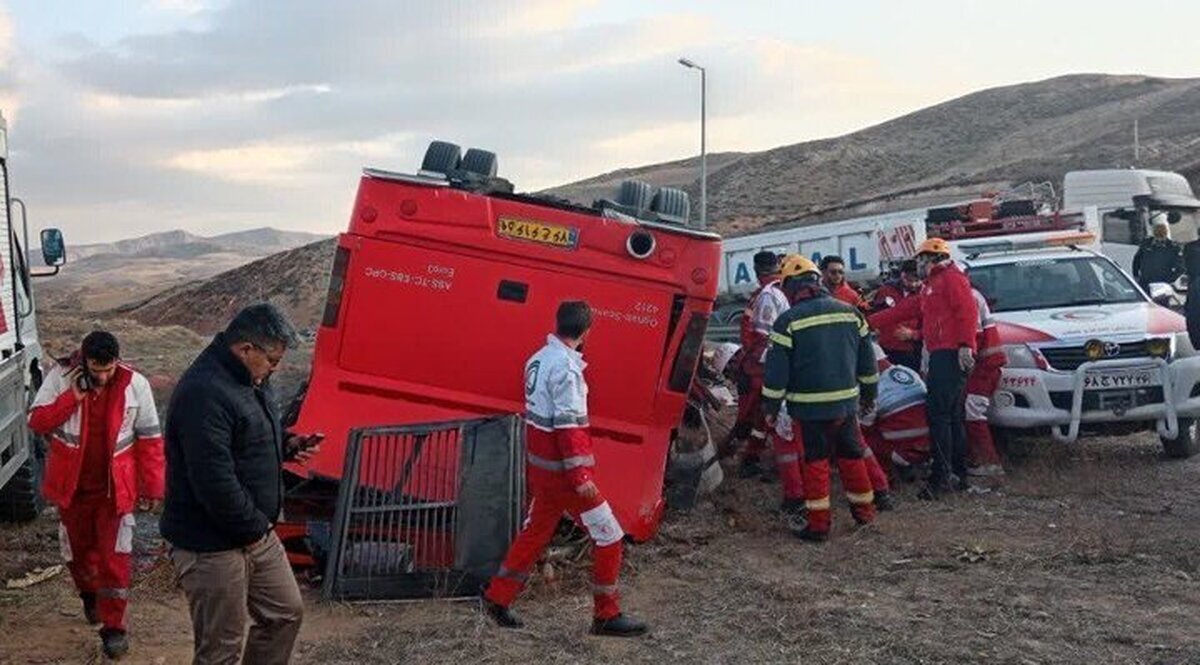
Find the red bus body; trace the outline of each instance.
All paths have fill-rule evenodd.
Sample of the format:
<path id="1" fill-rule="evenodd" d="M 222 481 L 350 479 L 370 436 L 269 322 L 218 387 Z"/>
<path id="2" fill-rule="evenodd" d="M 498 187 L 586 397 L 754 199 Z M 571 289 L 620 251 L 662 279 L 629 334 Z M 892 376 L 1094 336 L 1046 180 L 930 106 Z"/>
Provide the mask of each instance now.
<path id="1" fill-rule="evenodd" d="M 679 226 L 610 218 L 591 210 L 514 195 L 482 195 L 416 177 L 367 170 L 361 181 L 347 233 L 340 235 L 325 318 L 317 337 L 312 373 L 294 431 L 326 433 L 321 451 L 307 466 L 291 469 L 314 478 L 340 478 L 348 431 L 363 426 L 417 424 L 524 411 L 523 365 L 552 331 L 557 304 L 566 299 L 584 299 L 593 307 L 595 322 L 585 348 L 591 427 L 597 461 L 597 481 L 627 533 L 639 541 L 653 536 L 663 509 L 662 486 L 669 445 L 682 413 L 717 288 L 720 237 Z M 453 489 L 425 487 L 422 494 L 443 495 Z M 653 237 L 653 250 L 646 253 L 646 233 Z"/>

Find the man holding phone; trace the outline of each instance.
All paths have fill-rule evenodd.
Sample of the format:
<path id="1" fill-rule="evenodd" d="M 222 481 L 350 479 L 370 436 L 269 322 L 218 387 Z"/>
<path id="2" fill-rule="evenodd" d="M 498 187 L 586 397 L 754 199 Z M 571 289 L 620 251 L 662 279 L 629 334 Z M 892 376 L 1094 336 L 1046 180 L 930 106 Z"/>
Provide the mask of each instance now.
<path id="1" fill-rule="evenodd" d="M 270 303 L 243 308 L 183 375 L 170 401 L 166 431 L 167 486 L 164 512 L 160 525 L 162 535 L 173 546 L 171 556 L 179 583 L 187 596 L 193 627 L 195 664 L 225 663 L 288 664 L 302 620 L 303 602 L 283 546 L 273 528 L 281 515 L 283 496 L 282 463 L 308 460 L 317 450 L 321 435 L 300 436 L 284 433 L 269 379 L 297 337 L 286 317 Z M 246 615 L 252 620 L 247 637 Z"/>
<path id="2" fill-rule="evenodd" d="M 58 506 L 60 519 L 60 548 L 82 600 L 84 615 L 90 624 L 99 626 L 103 649 L 108 658 L 117 658 L 128 652 L 126 613 L 130 582 L 135 507 L 144 510 L 156 509 L 163 498 L 164 470 L 161 430 L 150 386 L 145 377 L 120 362 L 119 341 L 109 332 L 95 331 L 85 337 L 78 352 L 48 370 L 30 411 L 29 428 L 49 441 L 42 490 L 48 501 Z"/>

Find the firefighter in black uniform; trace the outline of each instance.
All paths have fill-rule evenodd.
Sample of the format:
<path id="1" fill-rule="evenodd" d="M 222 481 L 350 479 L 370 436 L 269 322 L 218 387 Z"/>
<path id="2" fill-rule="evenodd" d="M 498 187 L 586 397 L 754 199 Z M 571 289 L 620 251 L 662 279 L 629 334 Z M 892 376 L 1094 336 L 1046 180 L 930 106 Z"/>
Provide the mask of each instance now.
<path id="1" fill-rule="evenodd" d="M 831 524 L 830 473 L 831 458 L 835 458 L 854 519 L 864 525 L 875 518 L 872 487 L 863 458 L 864 454 L 857 413 L 872 409 L 878 384 L 877 363 L 866 320 L 854 307 L 836 300 L 821 285 L 817 266 L 803 256 L 795 255 L 786 258 L 781 269 L 784 290 L 793 306 L 776 320 L 766 361 L 763 395 L 770 430 L 781 401 L 787 401 L 789 414 L 800 426 L 805 453 L 804 486 L 808 524 L 794 533 L 802 539 L 816 542 L 827 540 Z"/>

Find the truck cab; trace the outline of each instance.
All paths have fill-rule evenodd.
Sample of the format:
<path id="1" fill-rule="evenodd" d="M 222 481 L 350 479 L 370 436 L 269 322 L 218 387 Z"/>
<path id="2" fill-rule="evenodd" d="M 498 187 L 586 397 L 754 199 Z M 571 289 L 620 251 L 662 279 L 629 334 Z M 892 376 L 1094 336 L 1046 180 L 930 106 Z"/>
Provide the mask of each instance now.
<path id="1" fill-rule="evenodd" d="M 1141 242 L 1151 236 L 1151 226 L 1161 218 L 1170 221 L 1172 238 L 1181 243 L 1197 240 L 1200 223 L 1200 199 L 1196 198 L 1186 178 L 1175 172 L 1141 169 L 1074 170 L 1064 176 L 1063 210 L 1082 210 L 1089 207 L 1097 208 L 1100 218 L 1102 252 L 1128 272 L 1132 271 L 1133 258 Z"/>
<path id="2" fill-rule="evenodd" d="M 61 231 L 47 228 L 41 232 L 42 260 L 49 269 L 34 271 L 30 265 L 28 226 L 25 203 L 9 194 L 9 162 L 6 121 L 0 116 L 0 227 L 0 521 L 26 521 L 35 518 L 42 509 L 40 486 L 42 449 L 28 428 L 26 420 L 27 410 L 41 384 L 45 363 L 38 335 L 32 278 L 55 275 L 67 259 Z M 13 212 L 20 212 L 19 221 L 14 218 Z"/>
<path id="3" fill-rule="evenodd" d="M 1057 441 L 1070 443 L 1084 433 L 1114 433 L 1145 429 L 1157 431 L 1167 456 L 1184 457 L 1194 454 L 1197 446 L 1197 420 L 1200 416 L 1200 358 L 1189 343 L 1184 317 L 1155 303 L 1114 260 L 1086 247 L 1094 240 L 1080 233 L 1025 244 L 1001 241 L 960 245 L 972 284 L 988 299 L 1007 359 L 988 419 L 994 427 L 1021 430 L 1048 430 Z"/>

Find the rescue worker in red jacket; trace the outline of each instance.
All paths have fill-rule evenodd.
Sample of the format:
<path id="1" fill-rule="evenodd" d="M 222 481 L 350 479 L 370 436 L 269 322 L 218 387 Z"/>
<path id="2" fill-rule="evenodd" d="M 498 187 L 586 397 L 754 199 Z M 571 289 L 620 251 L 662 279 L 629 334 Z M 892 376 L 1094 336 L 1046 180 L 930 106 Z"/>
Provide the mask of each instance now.
<path id="1" fill-rule="evenodd" d="M 822 258 L 820 264 L 823 285 L 834 298 L 861 310 L 865 304 L 861 296 L 846 280 L 846 272 L 844 260 L 839 255 L 830 255 Z"/>
<path id="2" fill-rule="evenodd" d="M 781 402 L 786 401 L 789 416 L 799 424 L 805 453 L 804 480 L 808 524 L 793 533 L 801 539 L 818 542 L 827 540 L 831 524 L 830 477 L 831 458 L 836 458 L 841 478 L 854 518 L 860 523 L 870 523 L 875 517 L 872 489 L 863 460 L 864 451 L 857 415 L 858 410 L 869 411 L 874 400 L 877 381 L 876 362 L 866 322 L 856 309 L 831 297 L 820 284 L 818 268 L 805 257 L 798 257 L 796 274 L 785 279 L 784 288 L 794 306 L 778 318 L 773 329 L 763 385 L 764 407 L 769 426 L 774 426 Z"/>
<path id="3" fill-rule="evenodd" d="M 617 577 L 621 566 L 623 530 L 593 479 L 594 458 L 590 436 L 587 403 L 588 389 L 583 373 L 586 367 L 580 350 L 593 319 L 587 302 L 566 300 L 558 308 L 555 334 L 549 335 L 545 346 L 529 359 L 525 367 L 527 474 L 530 497 L 527 520 L 495 576 L 488 583 L 483 600 L 483 611 L 501 628 L 520 628 L 523 624 L 509 609 L 526 582 L 530 571 L 551 539 L 564 512 L 582 524 L 592 540 L 594 619 L 591 633 L 596 635 L 630 637 L 647 633 L 647 625 L 619 611 Z"/>
<path id="4" fill-rule="evenodd" d="M 914 318 L 879 329 L 878 342 L 893 364 L 903 365 L 917 372 L 921 372 L 921 345 L 918 327 L 919 317 Z M 916 261 L 908 260 L 902 264 L 897 279 L 888 281 L 875 292 L 871 305 L 872 312 L 878 312 L 896 306 L 907 299 L 919 297 L 922 284 L 919 274 Z"/>
<path id="5" fill-rule="evenodd" d="M 766 450 L 767 434 L 761 407 L 763 364 L 769 343 L 771 328 L 776 318 L 791 306 L 780 286 L 780 263 L 778 255 L 767 250 L 753 255 L 754 266 L 760 286 L 752 295 L 742 317 L 740 327 L 740 340 L 742 348 L 737 371 L 738 403 L 738 417 L 733 432 L 733 438 L 746 441 L 739 468 L 739 475 L 744 478 L 760 477 L 764 472 L 762 457 Z"/>
<path id="6" fill-rule="evenodd" d="M 126 613 L 129 593 L 135 509 L 156 509 L 164 495 L 164 460 L 161 428 L 148 380 L 119 361 L 119 343 L 112 334 L 100 330 L 87 335 L 71 361 L 49 368 L 29 415 L 29 428 L 49 441 L 42 490 L 47 500 L 58 507 L 60 519 L 60 547 L 82 601 L 85 617 L 91 625 L 99 625 L 104 653 L 116 659 L 128 652 Z"/>
<path id="7" fill-rule="evenodd" d="M 917 260 L 924 282 L 920 298 L 905 300 L 895 307 L 873 315 L 869 320 L 873 328 L 885 328 L 917 316 L 921 324 L 921 337 L 929 356 L 927 379 L 927 409 L 933 447 L 932 467 L 929 483 L 919 495 L 925 499 L 936 499 L 951 488 L 963 489 L 967 487 L 966 464 L 965 394 L 966 379 L 975 366 L 976 338 L 978 311 L 968 278 L 950 258 L 951 251 L 947 242 L 939 238 L 929 238 L 919 247 Z M 956 483 L 951 484 L 951 473 L 956 477 Z"/>
<path id="8" fill-rule="evenodd" d="M 977 362 L 966 382 L 965 415 L 968 445 L 968 474 L 978 477 L 999 477 L 1005 474 L 995 447 L 987 420 L 987 412 L 990 406 L 991 397 L 997 389 L 1006 359 L 995 322 L 991 317 L 990 309 L 984 296 L 979 290 L 972 290 L 979 313 L 977 340 Z"/>

